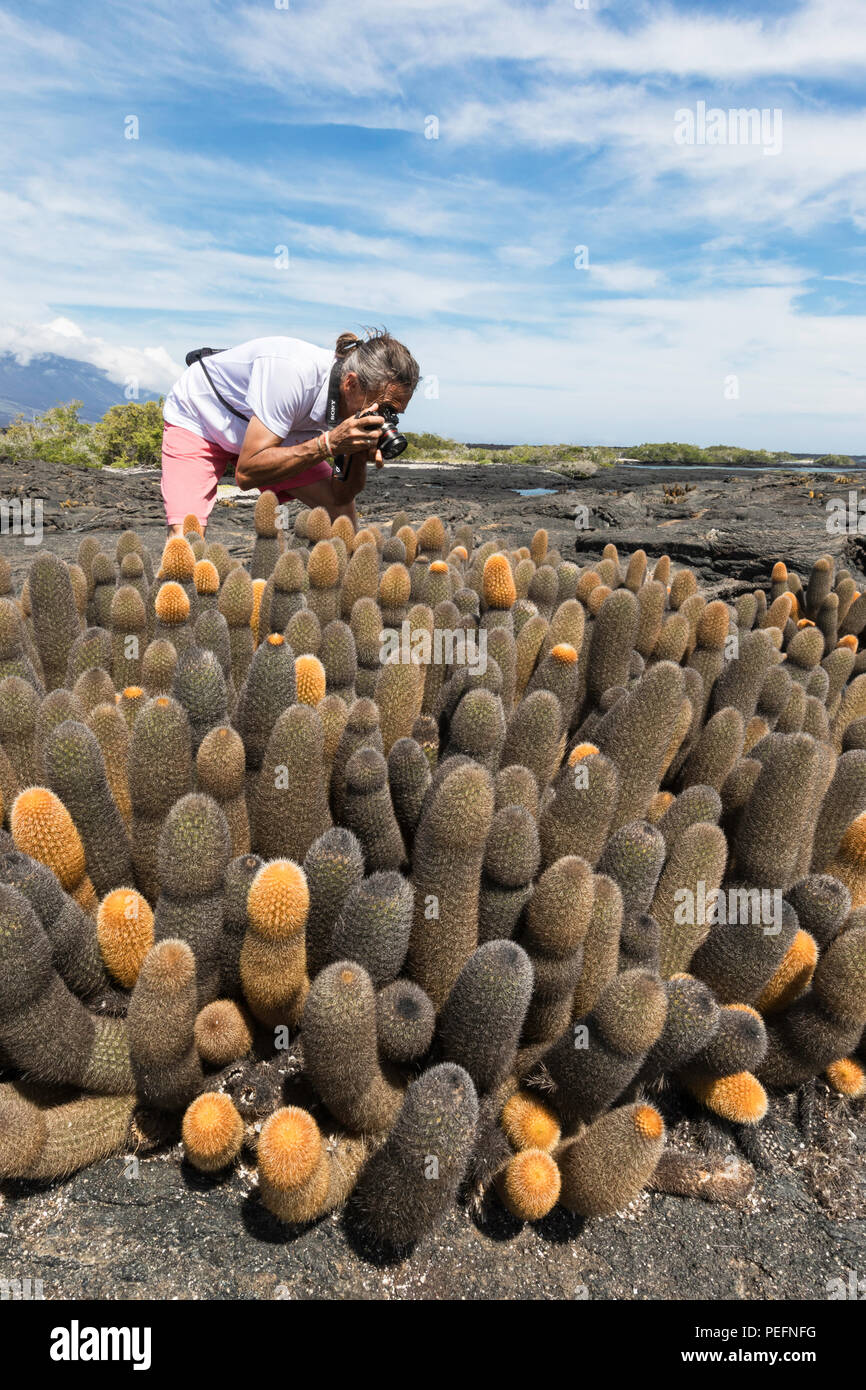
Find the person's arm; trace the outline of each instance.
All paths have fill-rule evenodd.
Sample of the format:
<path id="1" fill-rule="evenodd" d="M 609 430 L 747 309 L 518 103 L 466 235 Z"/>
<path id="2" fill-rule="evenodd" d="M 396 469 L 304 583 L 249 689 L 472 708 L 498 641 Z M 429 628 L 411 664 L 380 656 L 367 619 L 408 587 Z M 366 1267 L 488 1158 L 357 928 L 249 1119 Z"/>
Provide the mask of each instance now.
<path id="1" fill-rule="evenodd" d="M 235 471 L 236 484 L 243 489 L 266 488 L 275 483 L 290 481 L 293 474 L 301 473 L 323 459 L 324 451 L 321 435 L 299 444 L 288 446 L 281 445 L 279 437 L 254 415 L 247 427 Z M 331 453 L 369 454 L 372 442 L 381 431 L 383 417 L 371 416 L 362 419 L 352 416 L 335 427 L 330 433 Z M 352 474 L 365 474 L 365 464 L 362 468 L 356 458 L 347 483 L 334 479 L 335 488 L 345 488 L 345 503 L 349 503 L 363 485 L 363 478 L 357 486 Z M 377 464 L 380 457 L 376 451 Z"/>
<path id="2" fill-rule="evenodd" d="M 274 483 L 284 481 L 322 461 L 324 455 L 322 442 L 319 436 L 293 446 L 282 446 L 278 437 L 254 415 L 248 424 L 235 470 L 236 484 L 244 490 L 255 488 L 263 489 Z"/>

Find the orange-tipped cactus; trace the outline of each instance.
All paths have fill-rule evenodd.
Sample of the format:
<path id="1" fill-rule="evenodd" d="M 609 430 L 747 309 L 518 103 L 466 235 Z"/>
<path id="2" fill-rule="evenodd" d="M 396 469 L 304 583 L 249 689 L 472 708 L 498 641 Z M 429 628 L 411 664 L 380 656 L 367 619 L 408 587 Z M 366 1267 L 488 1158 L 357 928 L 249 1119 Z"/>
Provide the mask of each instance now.
<path id="1" fill-rule="evenodd" d="M 194 533 L 198 535 L 203 535 L 203 524 L 195 514 L 190 513 L 185 516 L 182 525 L 182 533 L 183 537 L 187 537 L 190 533 Z"/>
<path id="2" fill-rule="evenodd" d="M 166 580 L 187 583 L 193 580 L 196 560 L 191 546 L 184 536 L 172 537 L 167 541 L 162 555 L 159 576 Z"/>
<path id="3" fill-rule="evenodd" d="M 638 1102 L 609 1111 L 586 1128 L 574 1139 L 563 1144 L 556 1154 L 562 1178 L 561 1202 L 567 1209 L 584 1216 L 601 1215 L 621 1210 L 638 1195 L 652 1176 L 664 1146 L 665 1132 L 661 1115 L 654 1107 Z"/>
<path id="4" fill-rule="evenodd" d="M 515 1218 L 522 1221 L 537 1221 L 546 1216 L 557 1203 L 561 1188 L 561 1175 L 554 1159 L 549 1152 L 542 1149 L 525 1149 L 512 1157 L 497 1178 L 497 1190 L 504 1205 Z"/>
<path id="5" fill-rule="evenodd" d="M 262 606 L 263 598 L 267 585 L 267 581 L 261 577 L 252 580 L 252 611 L 250 617 L 250 626 L 256 646 L 261 641 L 264 635 L 261 630 Z"/>
<path id="6" fill-rule="evenodd" d="M 50 868 L 64 888 L 89 912 L 96 907 L 95 891 L 87 873 L 83 843 L 70 814 L 58 797 L 46 787 L 29 787 L 16 797 L 10 812 L 10 828 L 17 848 Z"/>
<path id="7" fill-rule="evenodd" d="M 527 1091 L 517 1091 L 504 1105 L 500 1121 L 503 1130 L 514 1150 L 553 1150 L 559 1141 L 561 1133 L 559 1120 L 554 1111 L 542 1099 Z"/>
<path id="8" fill-rule="evenodd" d="M 326 1152 L 317 1123 L 309 1112 L 294 1105 L 277 1110 L 263 1126 L 257 1150 L 260 1196 L 265 1206 L 282 1221 L 292 1224 L 302 1223 L 315 1219 L 324 1209 L 328 1193 L 329 1175 Z"/>
<path id="9" fill-rule="evenodd" d="M 588 757 L 599 754 L 599 749 L 595 744 L 583 741 L 577 744 L 571 751 L 568 756 L 568 763 L 569 767 L 573 767 Z"/>
<path id="10" fill-rule="evenodd" d="M 551 658 L 563 665 L 568 666 L 575 664 L 578 659 L 578 654 L 574 647 L 568 643 L 562 642 L 552 647 L 550 654 Z"/>
<path id="11" fill-rule="evenodd" d="M 743 1071 L 722 1077 L 697 1077 L 689 1074 L 687 1084 L 692 1093 L 705 1107 L 729 1122 L 737 1124 L 757 1124 L 764 1118 L 768 1105 L 767 1093 L 756 1077 L 750 1071 Z"/>
<path id="12" fill-rule="evenodd" d="M 646 818 L 650 824 L 657 825 L 676 800 L 672 792 L 658 792 L 651 800 L 646 813 Z"/>
<path id="13" fill-rule="evenodd" d="M 202 596 L 215 596 L 219 589 L 220 582 L 218 570 L 214 564 L 209 559 L 201 559 L 194 565 L 193 580 L 197 593 Z"/>
<path id="14" fill-rule="evenodd" d="M 173 581 L 169 581 L 162 584 L 155 598 L 155 612 L 157 620 L 165 626 L 180 625 L 188 620 L 190 612 L 189 598 L 180 583 Z"/>
<path id="15" fill-rule="evenodd" d="M 102 901 L 97 912 L 97 937 L 101 954 L 107 970 L 125 987 L 131 989 L 136 982 L 143 961 L 154 942 L 154 922 L 153 913 L 145 898 L 136 890 L 123 887 L 111 891 Z"/>
<path id="16" fill-rule="evenodd" d="M 857 1059 L 848 1057 L 833 1062 L 826 1068 L 825 1075 L 828 1083 L 837 1093 L 852 1099 L 860 1099 L 866 1092 L 866 1069 Z"/>
<path id="17" fill-rule="evenodd" d="M 126 686 L 118 698 L 117 705 L 127 724 L 131 728 L 139 712 L 147 701 L 147 695 L 141 686 Z"/>
<path id="18" fill-rule="evenodd" d="M 517 595 L 511 566 L 506 556 L 498 553 L 489 556 L 484 565 L 482 584 L 483 597 L 488 608 L 499 610 L 509 610 L 516 601 Z"/>
<path id="19" fill-rule="evenodd" d="M 765 1014 L 778 1013 L 805 992 L 811 981 L 818 959 L 818 945 L 814 938 L 803 930 L 798 930 L 780 965 L 758 999 L 757 1007 L 760 1012 Z"/>
<path id="20" fill-rule="evenodd" d="M 240 974 L 244 994 L 251 1011 L 260 1022 L 270 1026 L 298 1024 L 308 987 L 304 930 L 309 908 L 309 891 L 304 871 L 292 860 L 275 860 L 261 867 L 251 885 L 247 900 L 248 929 L 241 949 Z"/>
<path id="21" fill-rule="evenodd" d="M 436 609 L 438 605 L 451 600 L 452 588 L 450 570 L 446 560 L 434 560 L 429 564 L 426 575 L 422 575 L 418 587 L 418 594 L 431 609 Z"/>
<path id="22" fill-rule="evenodd" d="M 317 657 L 306 654 L 298 657 L 295 664 L 295 672 L 298 702 L 316 707 L 326 696 L 326 680 L 325 669 Z"/>
<path id="23" fill-rule="evenodd" d="M 309 895 L 305 876 L 298 865 L 289 860 L 276 860 L 262 868 L 251 886 L 247 902 L 247 910 L 250 922 L 260 935 L 270 940 L 282 940 L 295 935 L 303 929 L 309 905 Z"/>
<path id="24" fill-rule="evenodd" d="M 242 1119 L 229 1096 L 219 1092 L 205 1092 L 195 1098 L 185 1111 L 182 1124 L 182 1135 L 185 1157 L 194 1167 L 203 1172 L 214 1172 L 222 1170 L 235 1161 L 241 1150 L 244 1130 Z"/>
<path id="25" fill-rule="evenodd" d="M 835 858 L 827 867 L 826 872 L 840 880 L 850 892 L 852 910 L 866 905 L 866 812 L 854 820 L 841 838 Z"/>

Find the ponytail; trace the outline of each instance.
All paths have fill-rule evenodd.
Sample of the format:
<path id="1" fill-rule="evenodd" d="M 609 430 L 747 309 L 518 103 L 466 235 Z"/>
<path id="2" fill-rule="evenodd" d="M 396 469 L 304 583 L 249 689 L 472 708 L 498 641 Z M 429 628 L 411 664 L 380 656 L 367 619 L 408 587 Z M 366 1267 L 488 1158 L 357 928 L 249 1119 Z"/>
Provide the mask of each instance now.
<path id="1" fill-rule="evenodd" d="M 361 340 L 353 333 L 347 332 L 339 335 L 336 343 L 335 352 L 337 358 L 341 359 L 347 357 L 353 350 L 361 345 Z"/>
<path id="2" fill-rule="evenodd" d="M 418 364 L 407 348 L 384 329 L 368 330 L 362 339 L 352 332 L 340 333 L 335 346 L 335 355 L 342 364 L 341 380 L 350 372 L 355 372 L 363 391 L 375 392 L 390 384 L 395 384 L 413 393 L 417 386 L 420 374 Z"/>

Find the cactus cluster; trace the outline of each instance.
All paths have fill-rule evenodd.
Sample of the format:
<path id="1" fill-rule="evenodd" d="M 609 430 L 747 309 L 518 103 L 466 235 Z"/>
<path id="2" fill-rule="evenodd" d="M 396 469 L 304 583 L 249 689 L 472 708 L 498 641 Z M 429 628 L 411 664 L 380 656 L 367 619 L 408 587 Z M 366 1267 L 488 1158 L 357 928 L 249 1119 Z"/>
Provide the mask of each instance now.
<path id="1" fill-rule="evenodd" d="M 123 533 L 114 557 L 83 541 L 77 566 L 40 553 L 22 595 L 0 598 L 0 1044 L 0 1177 L 51 1179 L 126 1148 L 140 1109 L 163 1111 L 186 1161 L 205 1175 L 254 1159 L 262 1202 L 277 1220 L 297 1226 L 340 1207 L 369 1241 L 402 1249 L 422 1237 L 465 1192 L 501 1203 L 514 1220 L 541 1221 L 557 1204 L 585 1217 L 621 1210 L 652 1182 L 670 1122 L 700 1107 L 737 1134 L 761 1121 L 775 1093 L 823 1077 L 853 1104 L 866 1088 L 866 656 L 866 613 L 851 576 L 823 555 L 802 579 L 778 563 L 765 588 L 709 601 L 691 571 L 608 547 L 594 567 L 563 560 L 542 531 L 513 551 L 428 516 L 416 529 L 404 513 L 385 531 L 302 509 L 286 537 L 271 493 L 256 503 L 256 544 L 249 570 L 188 526 L 155 563 L 135 533 Z"/>

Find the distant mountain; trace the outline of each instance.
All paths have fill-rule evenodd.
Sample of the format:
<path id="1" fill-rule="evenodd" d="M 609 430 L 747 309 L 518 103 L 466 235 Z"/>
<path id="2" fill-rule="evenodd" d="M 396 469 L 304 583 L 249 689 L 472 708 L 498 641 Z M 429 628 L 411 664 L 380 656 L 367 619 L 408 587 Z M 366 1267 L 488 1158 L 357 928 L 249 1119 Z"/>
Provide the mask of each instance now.
<path id="1" fill-rule="evenodd" d="M 75 399 L 83 402 L 80 418 L 90 421 L 99 420 L 112 405 L 125 403 L 123 384 L 112 381 L 104 370 L 85 362 L 49 353 L 35 355 L 25 366 L 18 362 L 13 353 L 0 353 L 0 426 L 6 425 L 18 414 L 33 416 L 59 403 Z M 140 390 L 139 401 L 158 400 L 158 393 Z"/>

